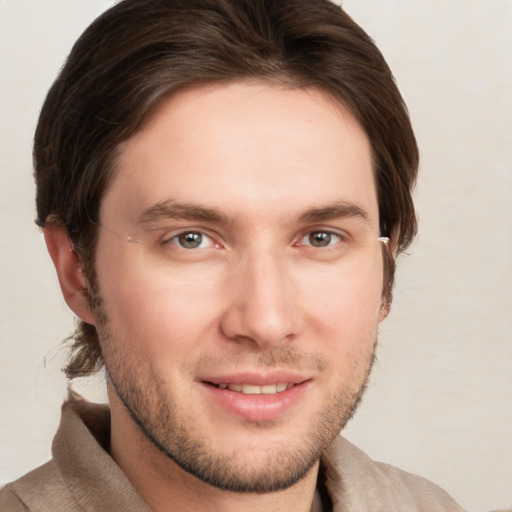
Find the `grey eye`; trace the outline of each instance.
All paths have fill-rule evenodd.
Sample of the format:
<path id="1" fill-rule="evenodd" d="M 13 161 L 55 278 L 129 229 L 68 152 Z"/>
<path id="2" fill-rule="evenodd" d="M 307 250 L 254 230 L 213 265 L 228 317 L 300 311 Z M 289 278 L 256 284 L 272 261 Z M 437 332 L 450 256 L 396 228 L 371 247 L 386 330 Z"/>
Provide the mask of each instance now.
<path id="1" fill-rule="evenodd" d="M 326 247 L 330 245 L 333 240 L 333 233 L 324 231 L 314 231 L 309 234 L 307 238 L 310 245 L 314 247 Z"/>
<path id="2" fill-rule="evenodd" d="M 173 241 L 182 247 L 188 249 L 194 249 L 202 247 L 204 235 L 199 232 L 185 232 L 173 237 Z"/>

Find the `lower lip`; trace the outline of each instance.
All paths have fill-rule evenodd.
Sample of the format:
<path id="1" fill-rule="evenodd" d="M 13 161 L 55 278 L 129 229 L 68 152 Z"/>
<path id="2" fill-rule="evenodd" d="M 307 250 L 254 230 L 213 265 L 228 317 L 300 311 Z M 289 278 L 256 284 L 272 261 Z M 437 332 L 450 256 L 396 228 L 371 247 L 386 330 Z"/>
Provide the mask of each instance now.
<path id="1" fill-rule="evenodd" d="M 274 420 L 284 414 L 296 404 L 303 396 L 311 381 L 306 381 L 302 383 L 297 384 L 285 391 L 273 394 L 265 394 L 251 395 L 233 391 L 226 389 L 220 389 L 212 385 L 206 383 L 202 383 L 203 387 L 208 393 L 211 398 L 226 411 L 245 420 L 258 422 Z"/>

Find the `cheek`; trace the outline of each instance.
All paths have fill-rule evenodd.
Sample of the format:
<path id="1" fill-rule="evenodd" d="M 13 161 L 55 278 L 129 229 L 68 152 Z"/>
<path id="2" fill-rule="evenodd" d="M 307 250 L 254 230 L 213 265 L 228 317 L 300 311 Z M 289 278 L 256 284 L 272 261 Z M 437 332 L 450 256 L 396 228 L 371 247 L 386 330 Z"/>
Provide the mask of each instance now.
<path id="1" fill-rule="evenodd" d="M 371 363 L 375 345 L 382 300 L 381 295 L 382 272 L 377 267 L 374 272 L 367 275 L 364 279 L 346 276 L 332 275 L 327 279 L 316 282 L 316 287 L 310 287 L 310 303 L 304 305 L 304 310 L 309 319 L 307 323 L 312 331 L 310 336 L 322 342 L 316 346 L 329 357 L 334 373 L 333 378 L 336 382 L 340 379 L 357 387 L 367 374 Z"/>
<path id="2" fill-rule="evenodd" d="M 332 270 L 310 275 L 310 279 L 302 278 L 302 285 L 299 295 L 305 297 L 308 303 L 303 305 L 305 311 L 314 314 L 325 327 L 344 332 L 348 329 L 354 329 L 354 334 L 364 335 L 365 327 L 377 326 L 382 303 L 382 284 L 383 274 L 381 265 L 376 265 L 371 270 L 364 274 L 352 274 L 342 271 L 337 272 Z"/>
<path id="3" fill-rule="evenodd" d="M 185 265 L 172 272 L 157 271 L 144 263 L 133 246 L 133 251 L 120 250 L 116 253 L 101 254 L 101 244 L 98 249 L 97 267 L 98 281 L 114 338 L 113 343 L 122 341 L 124 347 L 128 346 L 132 353 L 151 360 L 178 359 L 194 356 L 195 350 L 204 349 L 205 342 L 210 349 L 215 350 L 215 340 L 221 336 L 219 321 L 226 309 L 231 307 L 235 288 L 240 280 L 224 267 L 201 265 Z M 328 266 L 324 267 L 302 265 L 288 268 L 289 287 L 287 298 L 302 318 L 303 331 L 298 337 L 310 348 L 337 354 L 352 354 L 367 347 L 373 346 L 381 307 L 382 265 L 376 265 L 364 275 L 352 275 L 341 268 Z"/>
<path id="4" fill-rule="evenodd" d="M 211 332 L 215 325 L 217 299 L 215 289 L 220 288 L 212 276 L 208 279 L 199 279 L 186 272 L 178 273 L 172 276 L 145 271 L 141 265 L 134 265 L 129 261 L 119 261 L 114 267 L 105 268 L 101 276 L 98 269 L 98 278 L 111 330 L 117 339 L 123 340 L 124 346 L 129 345 L 130 350 L 150 359 L 170 357 L 175 359 L 186 350 L 190 355 L 205 336 L 207 331 Z"/>

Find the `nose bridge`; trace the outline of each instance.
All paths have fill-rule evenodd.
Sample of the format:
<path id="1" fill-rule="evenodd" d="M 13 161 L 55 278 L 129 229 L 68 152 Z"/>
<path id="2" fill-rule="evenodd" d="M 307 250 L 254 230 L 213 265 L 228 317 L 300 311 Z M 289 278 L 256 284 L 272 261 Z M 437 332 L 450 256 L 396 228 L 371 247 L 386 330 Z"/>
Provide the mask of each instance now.
<path id="1" fill-rule="evenodd" d="M 294 285 L 290 274 L 289 263 L 283 255 L 277 254 L 269 248 L 261 248 L 245 252 L 236 270 L 232 273 L 230 286 L 234 286 L 230 303 L 225 315 L 223 329 L 225 334 L 233 338 L 250 339 L 261 346 L 277 343 L 296 335 L 300 327 L 300 316 L 294 300 Z"/>

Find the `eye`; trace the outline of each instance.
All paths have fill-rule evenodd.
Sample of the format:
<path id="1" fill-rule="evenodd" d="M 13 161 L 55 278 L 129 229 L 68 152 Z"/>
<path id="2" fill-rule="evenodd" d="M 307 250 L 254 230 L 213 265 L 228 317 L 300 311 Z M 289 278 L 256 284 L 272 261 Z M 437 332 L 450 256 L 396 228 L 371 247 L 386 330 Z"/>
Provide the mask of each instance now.
<path id="1" fill-rule="evenodd" d="M 201 232 L 197 231 L 185 231 L 174 236 L 169 239 L 166 243 L 170 243 L 178 246 L 185 249 L 201 249 L 211 247 L 215 245 L 214 241 L 207 235 Z"/>
<path id="2" fill-rule="evenodd" d="M 336 244 L 342 241 L 342 237 L 339 235 L 331 231 L 318 230 L 310 232 L 300 239 L 299 245 L 315 247 L 316 248 L 322 248 L 331 246 Z"/>

